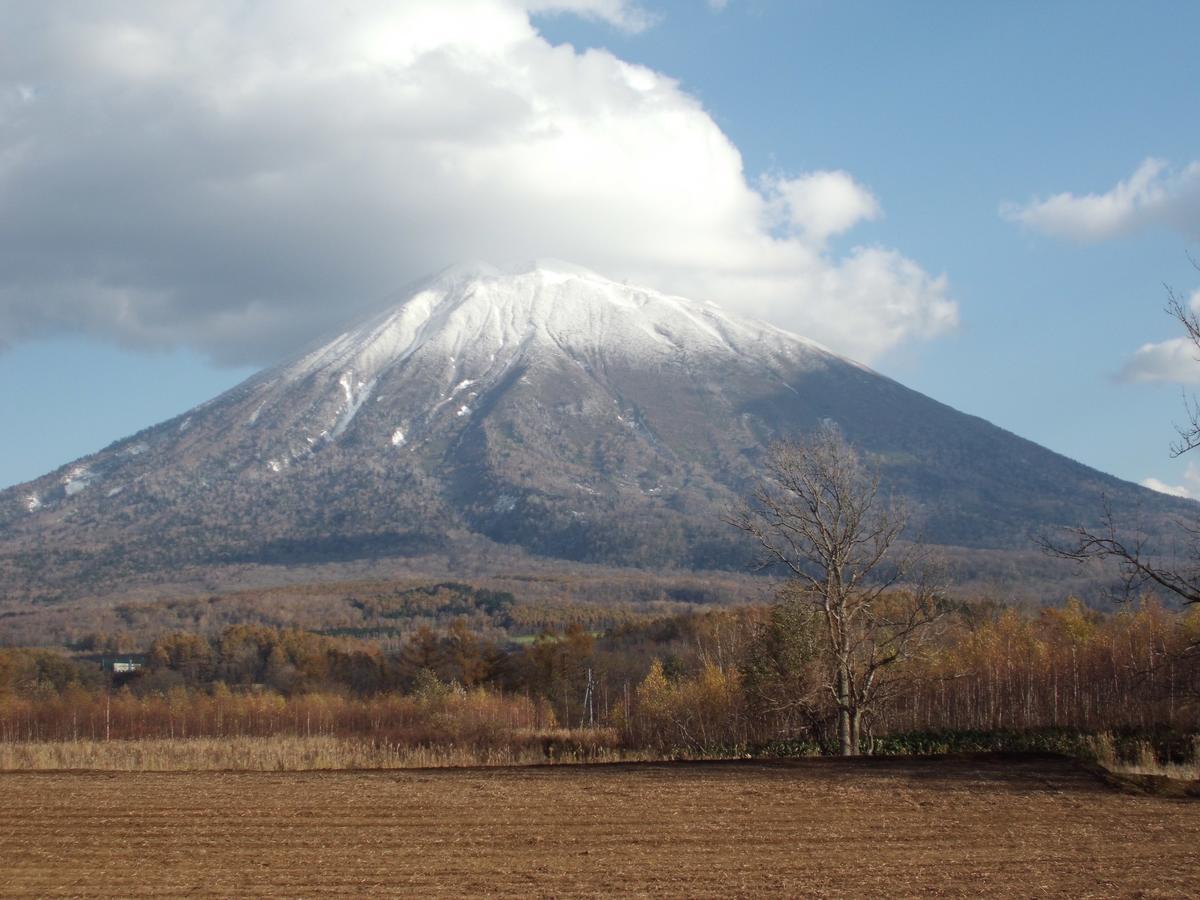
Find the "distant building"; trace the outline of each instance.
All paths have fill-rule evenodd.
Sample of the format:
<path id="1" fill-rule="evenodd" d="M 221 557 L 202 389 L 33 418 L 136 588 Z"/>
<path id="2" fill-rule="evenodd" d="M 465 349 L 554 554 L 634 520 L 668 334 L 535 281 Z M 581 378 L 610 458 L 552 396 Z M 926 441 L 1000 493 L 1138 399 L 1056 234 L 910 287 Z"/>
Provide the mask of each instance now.
<path id="1" fill-rule="evenodd" d="M 101 666 L 103 670 L 116 674 L 126 674 L 142 670 L 145 664 L 145 656 L 127 656 L 117 657 L 102 657 Z"/>

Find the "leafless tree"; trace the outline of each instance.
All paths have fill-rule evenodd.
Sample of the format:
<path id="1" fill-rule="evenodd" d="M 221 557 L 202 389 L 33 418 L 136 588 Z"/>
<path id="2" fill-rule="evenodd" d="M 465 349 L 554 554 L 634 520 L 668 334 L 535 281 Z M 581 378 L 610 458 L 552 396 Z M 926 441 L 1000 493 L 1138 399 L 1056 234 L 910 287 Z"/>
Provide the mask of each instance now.
<path id="1" fill-rule="evenodd" d="M 1169 557 L 1149 552 L 1145 536 L 1135 522 L 1122 525 L 1106 502 L 1100 527 L 1077 526 L 1069 530 L 1065 543 L 1049 538 L 1041 538 L 1038 542 L 1043 550 L 1055 556 L 1083 563 L 1092 560 L 1115 561 L 1124 583 L 1126 596 L 1133 596 L 1143 588 L 1153 585 L 1173 594 L 1187 604 L 1200 604 L 1200 526 L 1179 522 L 1181 544 Z M 1200 318 L 1196 310 L 1167 285 L 1166 289 L 1168 300 L 1165 311 L 1180 323 L 1197 354 L 1197 365 L 1200 365 Z M 1171 454 L 1176 457 L 1200 446 L 1200 402 L 1194 397 L 1185 397 L 1187 423 L 1176 427 L 1180 438 L 1171 445 Z M 1199 272 L 1200 266 L 1194 258 L 1188 257 Z"/>
<path id="2" fill-rule="evenodd" d="M 1110 505 L 1105 502 L 1099 527 L 1079 525 L 1066 529 L 1066 540 L 1062 541 L 1047 537 L 1038 538 L 1037 543 L 1047 554 L 1083 564 L 1093 560 L 1104 560 L 1115 563 L 1124 589 L 1124 599 L 1136 598 L 1152 585 L 1161 588 L 1188 604 L 1200 604 L 1200 529 L 1183 522 L 1178 523 L 1185 545 L 1168 556 L 1149 552 L 1146 536 L 1136 522 L 1121 527 Z"/>
<path id="3" fill-rule="evenodd" d="M 729 518 L 731 523 L 751 535 L 761 548 L 760 565 L 782 567 L 789 575 L 788 594 L 812 605 L 821 623 L 828 663 L 828 688 L 837 707 L 840 753 L 855 756 L 860 746 L 864 717 L 896 688 L 894 679 L 887 677 L 895 664 L 909 657 L 926 639 L 946 608 L 934 583 L 929 555 L 922 543 L 900 543 L 908 518 L 903 506 L 880 494 L 879 472 L 868 467 L 836 426 L 826 424 L 808 439 L 772 445 L 764 462 L 764 477 L 745 504 Z"/>

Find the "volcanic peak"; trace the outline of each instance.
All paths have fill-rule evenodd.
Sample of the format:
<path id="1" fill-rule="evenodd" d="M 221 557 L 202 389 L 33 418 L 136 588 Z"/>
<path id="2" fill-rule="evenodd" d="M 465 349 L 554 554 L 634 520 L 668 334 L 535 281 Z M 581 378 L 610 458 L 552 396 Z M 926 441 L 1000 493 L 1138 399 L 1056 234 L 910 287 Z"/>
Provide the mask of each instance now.
<path id="1" fill-rule="evenodd" d="M 767 324 L 735 317 L 716 306 L 610 280 L 584 268 L 550 259 L 502 269 L 485 263 L 458 264 L 413 287 L 398 304 L 277 371 L 286 382 L 332 370 L 351 373 L 355 383 L 366 383 L 425 349 L 436 351 L 450 359 L 480 361 L 510 360 L 534 347 L 554 348 L 579 361 L 594 361 L 597 357 L 619 355 L 627 360 L 653 364 L 681 355 L 758 355 L 764 352 L 833 357 L 822 345 Z"/>

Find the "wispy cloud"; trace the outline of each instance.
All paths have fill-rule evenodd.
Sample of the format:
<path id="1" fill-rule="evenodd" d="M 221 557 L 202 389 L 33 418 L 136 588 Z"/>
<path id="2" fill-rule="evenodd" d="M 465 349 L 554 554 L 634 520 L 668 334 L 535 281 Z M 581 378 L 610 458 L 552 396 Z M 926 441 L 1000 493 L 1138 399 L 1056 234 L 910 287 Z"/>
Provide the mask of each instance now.
<path id="1" fill-rule="evenodd" d="M 1173 169 L 1163 160 L 1151 158 L 1144 161 L 1131 176 L 1104 192 L 1084 194 L 1060 193 L 1045 199 L 1036 199 L 1024 204 L 1006 204 L 1000 209 L 1003 217 L 1045 234 L 1086 242 L 1100 241 L 1151 226 L 1161 226 L 1181 232 L 1190 237 L 1200 236 L 1200 161 L 1192 162 L 1180 170 Z"/>
<path id="2" fill-rule="evenodd" d="M 228 362 L 266 362 L 301 346 L 412 279 L 462 259 L 510 260 L 549 256 L 573 260 L 607 275 L 705 299 L 803 333 L 867 361 L 899 343 L 932 337 L 953 329 L 958 315 L 945 279 L 886 246 L 834 250 L 826 239 L 880 213 L 880 202 L 845 172 L 785 173 L 766 183 L 745 176 L 741 154 L 696 99 L 670 77 L 602 51 L 551 45 L 536 29 L 535 12 L 587 15 L 635 32 L 651 22 L 644 6 L 624 0 L 376 0 L 352 4 L 216 0 L 197 5 L 128 0 L 69 5 L 0 1 L 0 341 L 74 330 L 140 346 L 192 345 Z"/>

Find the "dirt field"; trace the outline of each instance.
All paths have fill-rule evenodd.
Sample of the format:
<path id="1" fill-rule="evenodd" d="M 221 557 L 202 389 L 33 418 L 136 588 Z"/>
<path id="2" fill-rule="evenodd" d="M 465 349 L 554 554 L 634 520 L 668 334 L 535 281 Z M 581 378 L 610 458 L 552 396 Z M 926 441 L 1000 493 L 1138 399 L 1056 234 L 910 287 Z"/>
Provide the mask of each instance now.
<path id="1" fill-rule="evenodd" d="M 1200 896 L 1200 802 L 1119 793 L 1067 761 L 986 759 L 813 761 L 495 769 L 285 773 L 0 773 L 0 895 L 262 895 L 368 894 L 568 896 L 582 894 L 721 896 Z"/>

